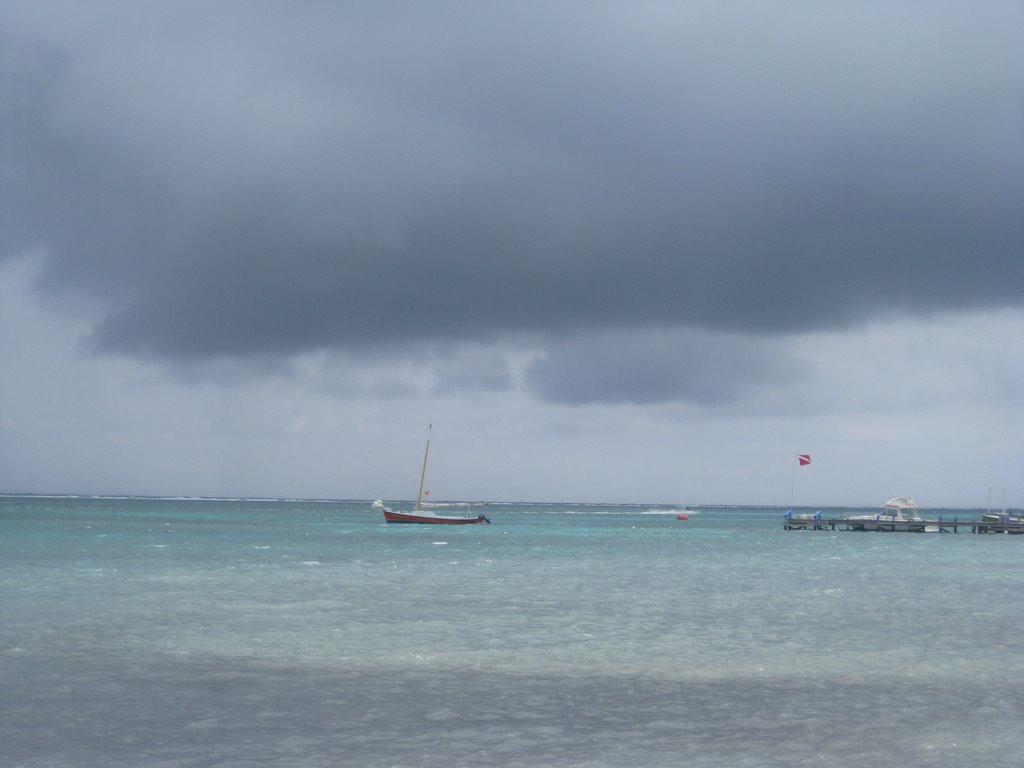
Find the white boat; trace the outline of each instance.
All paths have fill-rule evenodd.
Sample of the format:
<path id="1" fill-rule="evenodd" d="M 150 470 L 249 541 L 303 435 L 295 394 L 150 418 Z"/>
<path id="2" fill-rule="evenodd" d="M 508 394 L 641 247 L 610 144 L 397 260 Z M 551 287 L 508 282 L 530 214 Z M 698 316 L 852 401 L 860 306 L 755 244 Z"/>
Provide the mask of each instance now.
<path id="1" fill-rule="evenodd" d="M 1020 513 L 1009 510 L 1004 510 L 1000 512 L 987 512 L 982 515 L 982 521 L 988 523 L 1024 524 L 1024 516 Z"/>
<path id="2" fill-rule="evenodd" d="M 938 526 L 921 518 L 916 501 L 912 498 L 904 496 L 891 497 L 884 503 L 880 512 L 873 515 L 862 515 L 847 517 L 845 522 L 853 528 L 858 530 L 871 531 L 883 530 L 887 531 L 906 530 L 939 531 Z"/>
<path id="3" fill-rule="evenodd" d="M 982 515 L 982 521 L 986 523 L 1009 524 L 1024 524 L 1024 516 L 1019 512 L 1015 512 L 1006 507 L 1006 492 L 1003 488 L 1003 505 L 1001 511 L 993 512 L 991 509 L 991 488 L 989 494 L 989 503 L 985 513 Z"/>
<path id="4" fill-rule="evenodd" d="M 483 513 L 473 517 L 469 504 L 457 504 L 453 506 L 464 506 L 467 510 L 461 514 L 445 514 L 437 511 L 438 505 L 432 505 L 424 506 L 422 500 L 424 492 L 424 484 L 430 445 L 430 433 L 433 425 L 429 426 L 417 498 L 414 510 L 407 512 L 397 511 L 385 505 L 382 500 L 378 499 L 371 504 L 371 508 L 382 510 L 386 523 L 433 524 L 478 524 L 491 522 Z"/>
<path id="5" fill-rule="evenodd" d="M 890 499 L 883 505 L 881 514 L 884 518 L 889 519 L 903 521 L 920 521 L 921 519 L 916 501 L 912 498 L 904 496 L 898 496 Z"/>

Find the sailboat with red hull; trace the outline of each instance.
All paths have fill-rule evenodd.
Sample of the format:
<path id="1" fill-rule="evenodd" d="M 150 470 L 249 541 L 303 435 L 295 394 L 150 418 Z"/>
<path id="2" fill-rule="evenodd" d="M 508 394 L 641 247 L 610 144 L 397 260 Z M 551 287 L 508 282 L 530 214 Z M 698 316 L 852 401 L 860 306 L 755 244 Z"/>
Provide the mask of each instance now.
<path id="1" fill-rule="evenodd" d="M 372 508 L 382 510 L 386 523 L 432 524 L 456 525 L 490 523 L 491 522 L 483 513 L 473 517 L 472 515 L 444 514 L 439 512 L 434 508 L 424 508 L 422 501 L 424 490 L 424 483 L 429 453 L 431 425 L 428 431 L 428 437 L 425 449 L 418 494 L 415 507 L 411 512 L 396 511 L 386 505 L 379 499 L 373 502 Z"/>

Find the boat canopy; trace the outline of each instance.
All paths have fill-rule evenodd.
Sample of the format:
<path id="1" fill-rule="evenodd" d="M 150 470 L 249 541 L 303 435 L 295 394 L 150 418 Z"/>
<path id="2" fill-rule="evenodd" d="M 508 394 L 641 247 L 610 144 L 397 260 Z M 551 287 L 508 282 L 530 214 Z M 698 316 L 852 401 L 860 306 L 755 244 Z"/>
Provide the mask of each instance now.
<path id="1" fill-rule="evenodd" d="M 904 517 L 904 512 L 908 513 L 910 517 L 916 517 L 918 512 L 917 504 L 915 500 L 909 497 L 903 496 L 899 496 L 888 499 L 883 506 L 883 515 L 894 517 Z"/>

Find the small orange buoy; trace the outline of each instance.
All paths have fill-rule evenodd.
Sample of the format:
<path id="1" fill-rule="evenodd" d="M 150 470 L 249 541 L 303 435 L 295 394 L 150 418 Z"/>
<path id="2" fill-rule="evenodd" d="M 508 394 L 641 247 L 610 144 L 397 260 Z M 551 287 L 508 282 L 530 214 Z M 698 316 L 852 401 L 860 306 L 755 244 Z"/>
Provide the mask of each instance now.
<path id="1" fill-rule="evenodd" d="M 684 513 L 681 513 L 677 515 L 677 519 L 680 520 L 688 520 L 688 515 Z"/>

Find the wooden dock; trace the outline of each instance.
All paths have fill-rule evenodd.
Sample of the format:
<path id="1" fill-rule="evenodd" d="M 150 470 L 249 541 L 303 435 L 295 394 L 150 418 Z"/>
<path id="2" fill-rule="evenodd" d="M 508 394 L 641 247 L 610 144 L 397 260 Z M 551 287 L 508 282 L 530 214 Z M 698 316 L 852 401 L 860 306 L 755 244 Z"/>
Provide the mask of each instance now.
<path id="1" fill-rule="evenodd" d="M 880 532 L 935 533 L 957 533 L 962 530 L 977 534 L 1024 534 L 1024 520 L 998 521 L 965 520 L 955 517 L 950 520 L 944 519 L 894 520 L 884 516 L 868 517 L 823 518 L 810 515 L 802 515 L 784 518 L 784 530 L 865 531 Z"/>

